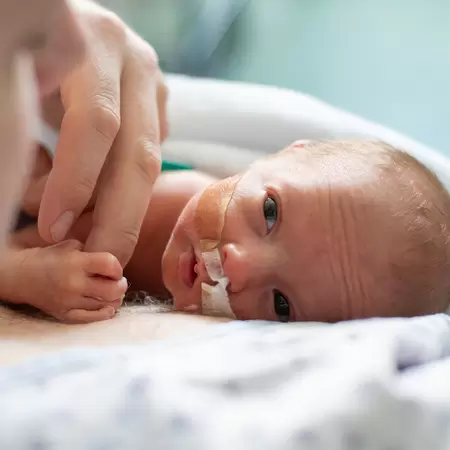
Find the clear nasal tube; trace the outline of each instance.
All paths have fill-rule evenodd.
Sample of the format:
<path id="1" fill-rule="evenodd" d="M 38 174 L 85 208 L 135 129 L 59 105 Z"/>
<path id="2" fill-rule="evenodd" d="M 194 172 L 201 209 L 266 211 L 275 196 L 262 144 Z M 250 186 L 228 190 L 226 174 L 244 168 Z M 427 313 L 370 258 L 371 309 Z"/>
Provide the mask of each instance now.
<path id="1" fill-rule="evenodd" d="M 236 318 L 236 317 L 231 308 L 227 289 L 229 282 L 228 278 L 224 274 L 219 251 L 216 247 L 215 249 L 207 252 L 202 252 L 202 257 L 204 261 L 206 269 L 211 280 L 217 284 L 213 286 L 206 283 L 202 283 L 202 313 L 208 315 L 217 315 L 232 318 Z"/>

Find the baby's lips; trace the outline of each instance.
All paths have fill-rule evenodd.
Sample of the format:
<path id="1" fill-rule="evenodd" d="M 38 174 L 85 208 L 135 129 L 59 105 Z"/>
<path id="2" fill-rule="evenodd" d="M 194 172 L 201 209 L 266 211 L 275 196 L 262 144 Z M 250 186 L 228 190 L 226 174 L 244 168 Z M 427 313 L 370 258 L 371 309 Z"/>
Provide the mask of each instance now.
<path id="1" fill-rule="evenodd" d="M 207 270 L 205 262 L 203 258 L 202 254 L 197 254 L 196 252 L 196 264 L 194 269 L 200 282 L 204 282 L 208 284 L 212 285 L 216 284 L 210 277 Z"/>

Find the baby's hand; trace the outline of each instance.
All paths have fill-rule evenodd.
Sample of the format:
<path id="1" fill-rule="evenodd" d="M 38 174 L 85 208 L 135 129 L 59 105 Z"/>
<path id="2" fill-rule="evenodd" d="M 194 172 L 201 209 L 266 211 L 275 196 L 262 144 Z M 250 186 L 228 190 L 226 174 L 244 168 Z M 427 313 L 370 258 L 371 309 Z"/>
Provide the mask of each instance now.
<path id="1" fill-rule="evenodd" d="M 83 246 L 78 241 L 70 240 L 50 247 L 29 249 L 33 253 L 23 259 L 24 264 L 31 273 L 24 279 L 35 281 L 32 287 L 33 297 L 27 302 L 59 320 L 68 323 L 84 323 L 104 320 L 112 318 L 120 305 L 127 289 L 127 282 L 123 275 L 122 267 L 116 257 L 108 253 L 86 253 L 79 250 Z"/>

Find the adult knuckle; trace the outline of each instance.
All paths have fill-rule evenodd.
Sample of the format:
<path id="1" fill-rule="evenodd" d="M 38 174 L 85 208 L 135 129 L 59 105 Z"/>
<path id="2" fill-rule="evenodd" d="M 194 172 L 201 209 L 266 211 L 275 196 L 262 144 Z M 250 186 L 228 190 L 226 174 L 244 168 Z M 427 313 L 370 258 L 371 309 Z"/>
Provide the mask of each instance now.
<path id="1" fill-rule="evenodd" d="M 156 51 L 152 46 L 147 43 L 145 43 L 145 47 L 143 53 L 144 59 L 143 57 L 144 63 L 146 68 L 152 72 L 156 72 L 159 73 L 159 59 L 158 55 Z"/>
<path id="2" fill-rule="evenodd" d="M 120 240 L 125 244 L 129 244 L 124 246 L 126 247 L 124 248 L 134 248 L 136 245 L 138 241 L 139 236 L 139 232 L 140 230 L 136 227 L 130 227 L 123 229 L 121 232 L 121 236 Z"/>
<path id="3" fill-rule="evenodd" d="M 120 17 L 115 13 L 111 11 L 107 10 L 103 10 L 101 15 L 97 16 L 97 26 L 102 30 L 116 42 L 120 42 L 125 40 L 126 34 L 126 27 L 124 23 Z"/>
<path id="4" fill-rule="evenodd" d="M 72 189 L 71 194 L 74 199 L 82 200 L 87 202 L 95 188 L 96 182 L 93 180 L 87 175 L 82 175 L 78 177 Z"/>
<path id="5" fill-rule="evenodd" d="M 119 110 L 119 100 L 113 84 L 112 80 L 105 75 L 98 82 L 98 92 L 94 93 L 90 98 L 90 102 L 93 107 L 97 107 L 101 109 L 111 110 L 114 116 L 116 116 L 119 120 L 118 114 L 115 112 Z"/>
<path id="6" fill-rule="evenodd" d="M 144 70 L 147 76 L 159 76 L 160 72 L 159 65 L 159 58 L 157 53 L 155 49 L 147 42 L 145 40 L 134 34 L 133 35 L 130 41 L 134 50 L 133 58 L 140 68 Z"/>
<path id="7" fill-rule="evenodd" d="M 137 173 L 146 182 L 152 185 L 160 172 L 161 168 L 161 155 L 158 146 L 155 144 L 156 140 L 152 136 L 147 138 L 142 138 L 139 142 L 136 147 L 135 161 Z"/>
<path id="8" fill-rule="evenodd" d="M 74 210 L 78 210 L 81 212 L 89 201 L 95 189 L 96 181 L 91 178 L 88 173 L 84 173 L 81 171 L 73 176 L 75 177 L 69 186 L 65 186 L 61 191 L 62 195 L 63 193 L 73 206 Z"/>
<path id="9" fill-rule="evenodd" d="M 104 93 L 102 98 L 98 97 L 89 111 L 89 120 L 91 125 L 98 134 L 110 144 L 113 142 L 120 128 L 121 124 L 120 116 L 116 112 L 113 107 L 109 105 L 110 101 L 100 101 L 106 98 Z"/>
<path id="10" fill-rule="evenodd" d="M 139 226 L 129 226 L 129 227 L 121 229 L 116 240 L 116 250 L 114 253 L 117 258 L 121 264 L 125 264 L 131 256 L 138 242 L 140 230 Z"/>

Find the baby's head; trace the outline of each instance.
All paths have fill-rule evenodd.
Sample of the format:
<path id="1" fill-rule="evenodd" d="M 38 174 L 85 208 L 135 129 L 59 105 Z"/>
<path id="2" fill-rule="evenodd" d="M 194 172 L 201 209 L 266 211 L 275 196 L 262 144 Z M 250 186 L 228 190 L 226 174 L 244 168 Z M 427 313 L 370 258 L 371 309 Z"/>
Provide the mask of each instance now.
<path id="1" fill-rule="evenodd" d="M 191 200 L 179 218 L 163 258 L 164 282 L 173 295 L 176 309 L 201 312 L 202 283 L 213 284 L 207 272 L 202 255 L 206 243 L 214 236 L 225 276 L 228 280 L 227 290 L 231 310 L 238 319 L 333 321 L 378 316 L 411 316 L 445 311 L 450 300 L 450 197 L 435 176 L 412 157 L 383 143 L 350 141 L 330 142 L 295 144 L 275 155 L 255 163 L 241 176 L 218 182 Z"/>

